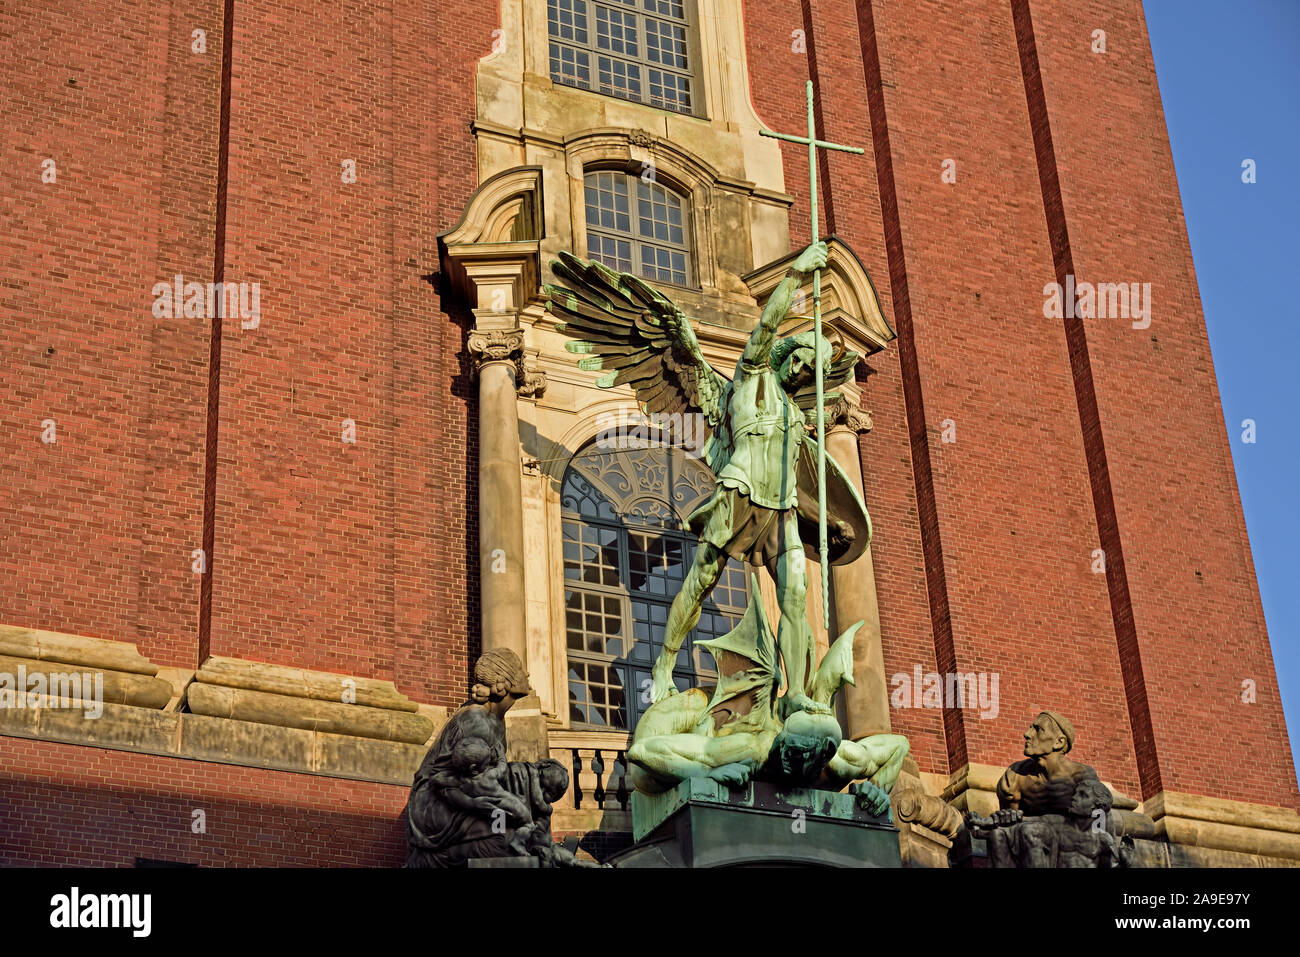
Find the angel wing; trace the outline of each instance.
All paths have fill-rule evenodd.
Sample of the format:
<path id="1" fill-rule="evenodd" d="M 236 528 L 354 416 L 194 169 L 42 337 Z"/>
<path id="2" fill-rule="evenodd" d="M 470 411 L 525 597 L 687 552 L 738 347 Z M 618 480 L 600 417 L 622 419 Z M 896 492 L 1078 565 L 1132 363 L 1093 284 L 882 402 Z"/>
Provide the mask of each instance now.
<path id="1" fill-rule="evenodd" d="M 575 338 L 566 344 L 567 351 L 588 356 L 577 363 L 583 369 L 608 371 L 596 381 L 603 389 L 629 383 L 643 407 L 649 413 L 702 412 L 711 427 L 717 427 L 723 412 L 722 396 L 729 383 L 705 360 L 689 320 L 672 302 L 635 275 L 617 272 L 595 261 L 587 261 L 561 251 L 559 259 L 551 262 L 552 271 L 565 285 L 545 285 L 551 311 L 563 321 L 556 327 Z"/>

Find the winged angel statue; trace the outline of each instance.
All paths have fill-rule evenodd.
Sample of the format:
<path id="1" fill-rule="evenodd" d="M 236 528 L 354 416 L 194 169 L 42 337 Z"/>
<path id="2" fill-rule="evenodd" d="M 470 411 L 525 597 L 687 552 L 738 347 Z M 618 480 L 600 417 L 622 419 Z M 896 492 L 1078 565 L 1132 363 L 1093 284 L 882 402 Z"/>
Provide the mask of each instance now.
<path id="1" fill-rule="evenodd" d="M 584 355 L 579 367 L 606 372 L 596 381 L 606 389 L 628 384 L 648 413 L 702 413 L 712 432 L 703 457 L 717 479 L 712 496 L 687 519 L 699 539 L 694 561 L 668 613 L 662 649 L 652 671 L 652 704 L 639 723 L 629 757 L 638 767 L 638 788 L 655 791 L 697 773 L 736 783 L 764 765 L 809 763 L 795 778 L 819 775 L 836 748 L 818 760 L 810 753 L 795 761 L 795 750 L 818 751 L 795 728 L 826 730 L 839 745 L 839 731 L 829 704 L 842 681 L 852 682 L 852 637 L 861 621 L 844 633 L 814 676 L 815 641 L 806 614 L 806 556 L 816 559 L 818 534 L 817 447 L 808 430 L 816 406 L 815 348 L 824 350 L 824 402 L 840 398 L 832 389 L 848 381 L 860 356 L 808 331 L 782 337 L 777 332 L 806 276 L 826 265 L 827 246 L 819 241 L 801 252 L 772 294 L 729 379 L 713 368 L 705 358 L 687 315 L 640 278 L 562 252 L 551 268 L 563 285 L 546 285 L 551 311 L 563 321 L 559 328 L 573 337 L 566 348 Z M 725 682 L 721 680 L 711 702 L 699 688 L 679 695 L 672 679 L 673 664 L 729 558 L 767 569 L 776 583 L 780 620 L 774 649 L 766 655 L 762 639 L 767 627 L 755 592 L 744 622 L 720 641 L 750 664 L 745 706 L 719 701 Z M 851 563 L 870 543 L 871 522 L 858 491 L 837 463 L 826 455 L 826 501 L 830 564 Z M 906 740 L 900 740 L 876 766 L 902 765 Z M 778 698 L 777 653 L 784 666 L 786 693 Z M 756 713 L 755 688 L 765 689 Z M 771 750 L 784 728 L 783 745 Z"/>

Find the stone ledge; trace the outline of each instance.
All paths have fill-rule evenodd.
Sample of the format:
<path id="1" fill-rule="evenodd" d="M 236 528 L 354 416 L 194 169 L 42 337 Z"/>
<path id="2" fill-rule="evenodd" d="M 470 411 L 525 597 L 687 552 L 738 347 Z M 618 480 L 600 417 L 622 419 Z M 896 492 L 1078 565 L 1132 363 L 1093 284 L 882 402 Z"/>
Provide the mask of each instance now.
<path id="1" fill-rule="evenodd" d="M 1295 809 L 1215 798 L 1183 792 L 1163 791 L 1142 803 L 1142 811 L 1155 820 L 1168 816 L 1215 823 L 1267 829 L 1296 834 L 1300 834 L 1300 814 Z"/>
<path id="2" fill-rule="evenodd" d="M 393 682 L 367 678 L 356 678 L 340 674 L 307 670 L 241 659 L 215 656 L 208 658 L 194 676 L 195 681 L 205 684 L 343 704 L 347 693 L 353 696 L 356 705 L 413 713 L 417 712 L 417 705 L 397 690 Z"/>
<path id="3" fill-rule="evenodd" d="M 33 629 L 20 626 L 0 625 L 0 655 L 99 670 L 104 669 L 150 676 L 156 676 L 159 669 L 137 651 L 136 644 Z"/>
<path id="4" fill-rule="evenodd" d="M 0 735 L 225 764 L 328 776 L 409 787 L 429 745 L 378 740 L 194 714 L 164 712 L 105 702 L 100 719 L 87 718 L 81 710 L 56 708 L 0 709 Z"/>
<path id="5" fill-rule="evenodd" d="M 94 696 L 94 686 L 86 687 L 86 678 L 103 680 L 98 693 L 104 702 L 130 705 L 147 709 L 162 710 L 173 697 L 173 685 L 168 681 L 142 673 L 117 670 L 0 654 L 0 674 L 15 676 L 24 672 L 29 682 L 33 675 L 40 675 L 50 697 L 54 698 L 86 700 Z M 56 687 L 69 691 L 68 676 L 75 677 L 80 695 L 56 694 Z M 15 684 L 12 690 L 15 694 L 23 694 L 26 689 Z M 62 676 L 52 681 L 50 676 Z"/>
<path id="6" fill-rule="evenodd" d="M 190 711 L 197 715 L 227 718 L 257 724 L 414 744 L 420 744 L 428 740 L 433 731 L 433 723 L 422 714 L 327 701 L 206 684 L 196 680 L 186 690 Z"/>
<path id="7" fill-rule="evenodd" d="M 989 765 L 971 763 L 964 766 L 951 774 L 940 796 L 955 809 L 963 814 L 971 811 L 986 816 L 999 808 L 996 790 L 997 783 L 1006 769 Z"/>
<path id="8" fill-rule="evenodd" d="M 1287 862 L 1291 866 L 1300 865 L 1300 816 L 1296 810 L 1167 791 L 1158 793 L 1143 803 L 1142 811 L 1155 822 L 1155 837 L 1167 840 L 1170 844 L 1207 851 L 1218 850 Z"/>
<path id="9" fill-rule="evenodd" d="M 390 681 L 308 670 L 243 659 L 209 657 L 184 690 L 189 712 L 285 728 L 415 744 L 427 742 L 435 729 L 432 721 Z"/>

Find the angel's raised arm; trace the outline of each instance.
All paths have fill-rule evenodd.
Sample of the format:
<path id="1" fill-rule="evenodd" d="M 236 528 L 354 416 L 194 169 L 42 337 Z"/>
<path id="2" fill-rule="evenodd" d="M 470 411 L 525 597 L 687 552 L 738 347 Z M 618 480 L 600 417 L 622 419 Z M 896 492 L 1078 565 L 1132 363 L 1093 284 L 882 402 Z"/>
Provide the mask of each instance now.
<path id="1" fill-rule="evenodd" d="M 759 323 L 753 331 L 742 356 L 742 363 L 752 366 L 764 366 L 768 361 L 776 339 L 778 326 L 788 313 L 795 294 L 809 273 L 826 265 L 827 249 L 825 242 L 818 242 L 807 247 L 794 262 L 788 272 L 769 297 Z"/>

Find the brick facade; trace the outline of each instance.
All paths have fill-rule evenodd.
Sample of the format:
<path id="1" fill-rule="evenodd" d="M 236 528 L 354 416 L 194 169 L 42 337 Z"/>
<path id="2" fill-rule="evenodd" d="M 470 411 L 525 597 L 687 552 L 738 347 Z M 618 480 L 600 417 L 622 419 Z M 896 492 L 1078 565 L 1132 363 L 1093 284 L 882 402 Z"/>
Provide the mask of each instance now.
<path id="1" fill-rule="evenodd" d="M 209 653 L 391 680 L 416 702 L 457 705 L 477 646 L 476 401 L 465 344 L 469 312 L 440 291 L 436 234 L 455 223 L 476 185 L 474 69 L 499 24 L 495 3 L 398 0 L 381 3 L 103 2 L 8 5 L 0 14 L 5 113 L 0 219 L 0 456 L 0 622 L 136 642 L 156 664 L 195 668 Z M 968 762 L 1006 765 L 1033 713 L 1056 707 L 1076 723 L 1080 759 L 1139 800 L 1165 789 L 1283 807 L 1297 804 L 1296 782 L 1139 0 L 743 0 L 753 107 L 775 130 L 803 129 L 802 83 L 817 83 L 819 135 L 867 150 L 822 159 L 823 224 L 861 256 L 899 339 L 861 375 L 875 427 L 862 443 L 887 674 L 961 670 L 999 674 L 999 713 L 894 709 L 921 770 L 946 776 Z M 0 861 L 124 863 L 137 856 L 215 863 L 393 864 L 400 859 L 401 788 L 0 737 Z M 1043 286 L 1069 271 L 1086 280 L 1152 283 L 1153 321 L 1043 319 Z M 152 286 L 174 277 L 260 283 L 260 322 L 154 317 Z M 793 243 L 808 240 L 806 153 L 784 148 Z M 191 807 L 213 806 L 206 844 L 188 832 Z M 1224 775 L 1224 738 L 1245 750 Z M 1089 50 L 1095 28 L 1108 31 L 1108 53 Z M 1257 682 L 1258 703 L 1240 702 L 1245 678 Z M 191 570 L 198 547 L 207 547 L 208 575 Z M 44 159 L 57 162 L 57 183 L 41 182 Z M 1106 574 L 1092 573 L 1095 548 L 1106 548 Z M 57 443 L 40 441 L 45 419 L 56 420 Z M 946 159 L 956 161 L 956 183 L 940 179 Z"/>
<path id="2" fill-rule="evenodd" d="M 0 801 L 0 864 L 131 867 L 137 858 L 203 866 L 400 866 L 406 853 L 402 813 L 408 789 L 396 786 L 95 749 L 82 746 L 0 737 Z"/>

